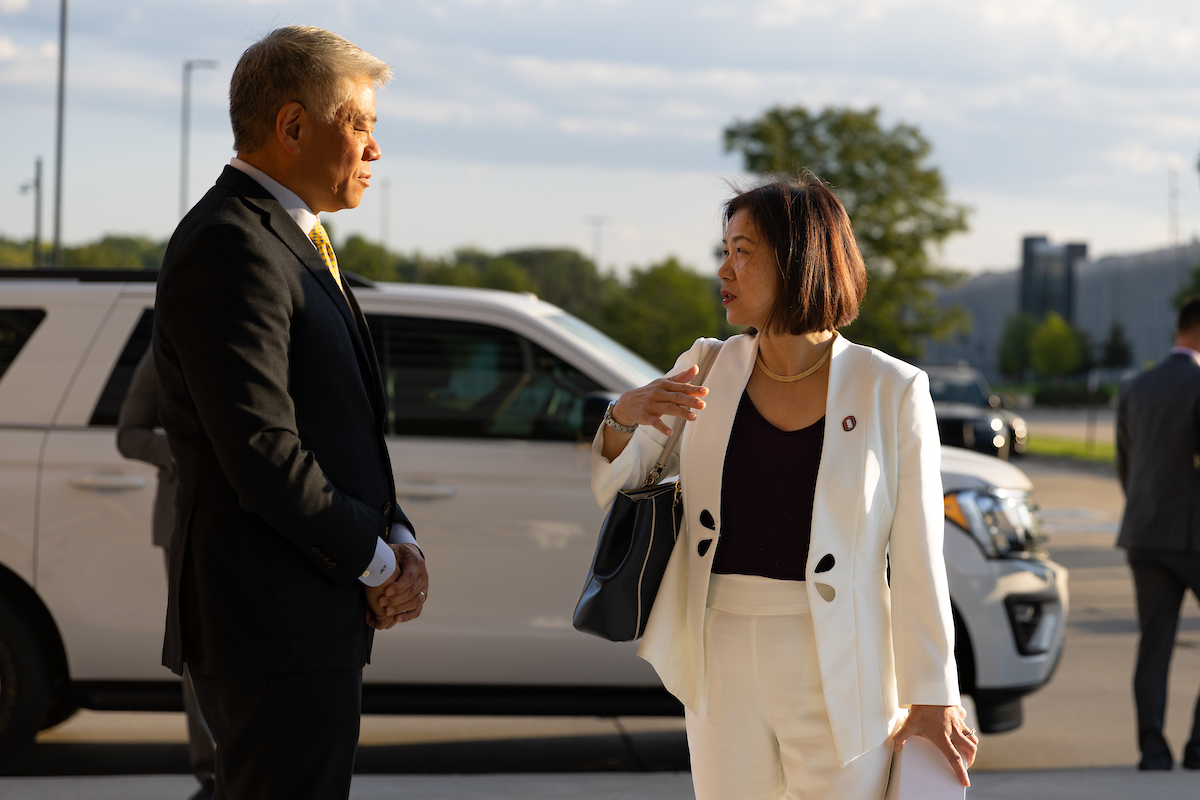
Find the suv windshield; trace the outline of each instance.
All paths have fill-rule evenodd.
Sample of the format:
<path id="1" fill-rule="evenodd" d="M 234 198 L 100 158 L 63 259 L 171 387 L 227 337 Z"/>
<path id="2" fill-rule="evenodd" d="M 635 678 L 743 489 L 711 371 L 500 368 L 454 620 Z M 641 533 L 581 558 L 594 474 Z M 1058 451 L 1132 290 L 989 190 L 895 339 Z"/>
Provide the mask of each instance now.
<path id="1" fill-rule="evenodd" d="M 587 323 L 566 313 L 550 315 L 546 318 L 601 351 L 611 360 L 624 366 L 639 386 L 663 377 L 663 373 L 644 359 Z"/>
<path id="2" fill-rule="evenodd" d="M 988 400 L 974 376 L 970 373 L 942 374 L 930 372 L 929 376 L 931 396 L 935 402 L 956 403 L 962 403 L 978 406 L 989 406 Z"/>

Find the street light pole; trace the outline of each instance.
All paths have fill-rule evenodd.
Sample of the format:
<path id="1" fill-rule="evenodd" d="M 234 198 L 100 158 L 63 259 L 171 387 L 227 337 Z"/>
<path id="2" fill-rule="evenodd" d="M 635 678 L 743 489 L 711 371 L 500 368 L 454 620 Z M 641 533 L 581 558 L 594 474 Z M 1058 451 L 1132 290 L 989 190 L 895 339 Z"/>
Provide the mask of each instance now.
<path id="1" fill-rule="evenodd" d="M 41 234 L 42 212 L 42 159 L 39 155 L 35 162 L 35 172 L 33 180 L 21 186 L 21 193 L 32 191 L 34 198 L 34 232 L 32 246 L 32 267 L 41 267 Z"/>
<path id="2" fill-rule="evenodd" d="M 607 216 L 589 216 L 584 219 L 593 227 L 593 241 L 592 254 L 593 262 L 598 272 L 602 269 L 601 261 L 602 237 L 603 227 L 608 224 L 611 218 Z"/>
<path id="3" fill-rule="evenodd" d="M 389 260 L 388 255 L 388 246 L 390 222 L 390 179 L 384 178 L 380 181 L 381 198 L 380 238 L 381 268 L 380 273 L 381 279 L 388 280 L 387 265 Z"/>
<path id="4" fill-rule="evenodd" d="M 182 101 L 181 142 L 180 210 L 179 215 L 182 220 L 188 209 L 188 187 L 191 77 L 192 69 L 211 69 L 217 67 L 217 61 L 204 59 L 190 59 L 183 62 Z"/>
<path id="5" fill-rule="evenodd" d="M 63 140 L 65 97 L 65 69 L 67 30 L 67 0 L 61 0 L 60 9 L 60 23 L 56 133 L 56 158 L 53 266 L 63 267 L 63 254 L 61 236 L 63 165 Z"/>

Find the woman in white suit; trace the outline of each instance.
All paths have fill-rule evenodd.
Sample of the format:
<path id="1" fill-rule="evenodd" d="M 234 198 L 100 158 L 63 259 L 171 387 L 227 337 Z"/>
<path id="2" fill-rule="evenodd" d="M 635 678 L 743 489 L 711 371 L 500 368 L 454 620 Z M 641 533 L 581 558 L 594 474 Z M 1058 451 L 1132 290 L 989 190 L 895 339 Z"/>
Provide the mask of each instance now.
<path id="1" fill-rule="evenodd" d="M 610 505 L 617 491 L 639 486 L 659 456 L 670 429 L 664 416 L 690 421 L 669 470 L 678 469 L 683 486 L 684 522 L 638 651 L 684 705 L 697 800 L 750 800 L 784 798 L 882 799 L 893 753 L 910 735 L 924 735 L 942 750 L 965 786 L 978 741 L 959 706 L 950 605 L 942 551 L 943 511 L 938 430 L 925 373 L 878 351 L 849 343 L 835 331 L 853 320 L 866 288 L 865 269 L 842 205 L 823 183 L 810 178 L 802 183 L 778 182 L 740 194 L 726 205 L 721 294 L 729 323 L 750 329 L 722 344 L 703 387 L 688 384 L 716 340 L 700 340 L 679 358 L 670 376 L 626 393 L 610 406 L 593 446 L 593 489 L 601 506 Z"/>

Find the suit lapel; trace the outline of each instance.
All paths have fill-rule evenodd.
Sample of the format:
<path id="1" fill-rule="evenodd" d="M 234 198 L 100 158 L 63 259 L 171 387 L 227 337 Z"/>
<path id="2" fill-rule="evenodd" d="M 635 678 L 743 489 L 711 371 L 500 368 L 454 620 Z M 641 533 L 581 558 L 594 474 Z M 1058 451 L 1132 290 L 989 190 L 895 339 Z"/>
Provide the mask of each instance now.
<path id="1" fill-rule="evenodd" d="M 377 355 L 375 351 L 369 328 L 360 307 L 354 294 L 347 284 L 346 300 L 350 306 L 353 318 L 359 335 L 362 348 L 366 353 L 366 360 L 374 390 L 371 394 L 372 403 L 382 424 L 386 421 L 385 404 L 385 389 Z"/>
<path id="2" fill-rule="evenodd" d="M 723 470 L 730 434 L 741 398 L 753 369 L 758 349 L 758 338 L 747 335 L 738 335 L 725 340 L 704 384 L 710 389 L 705 408 L 694 423 L 689 423 L 682 437 L 680 478 L 683 484 L 685 496 L 685 508 L 706 508 L 719 513 Z M 701 539 L 714 538 L 713 533 L 705 528 L 689 525 L 687 531 L 693 550 Z"/>
<path id="3" fill-rule="evenodd" d="M 833 343 L 827 398 L 822 456 L 817 479 L 810 545 L 809 564 L 814 567 L 827 552 L 816 552 L 827 540 L 853 543 L 861 506 L 863 469 L 866 461 L 867 431 L 879 421 L 869 419 L 871 378 L 869 353 L 851 344 L 839 335 Z M 837 561 L 849 567 L 850 553 L 834 555 Z M 853 498 L 853 516 L 848 516 L 846 500 Z"/>
<path id="4" fill-rule="evenodd" d="M 816 483 L 807 572 L 807 587 L 819 655 L 818 662 L 829 708 L 845 708 L 846 698 L 855 697 L 861 686 L 854 581 L 859 522 L 863 503 L 863 476 L 867 458 L 868 432 L 878 427 L 880 421 L 871 419 L 871 351 L 851 344 L 839 335 L 833 343 L 822 455 Z M 856 749 L 863 741 L 861 719 L 857 713 L 831 714 L 831 721 L 839 752 Z M 833 556 L 832 568 L 819 574 L 814 570 L 828 556 Z"/>
<path id="5" fill-rule="evenodd" d="M 256 181 L 235 168 L 227 166 L 216 183 L 240 195 L 263 214 L 264 225 L 290 250 L 321 287 L 342 318 L 355 351 L 364 385 L 378 418 L 383 420 L 383 387 L 370 337 L 362 313 L 348 288 L 344 295 L 312 242 L 274 197 Z"/>

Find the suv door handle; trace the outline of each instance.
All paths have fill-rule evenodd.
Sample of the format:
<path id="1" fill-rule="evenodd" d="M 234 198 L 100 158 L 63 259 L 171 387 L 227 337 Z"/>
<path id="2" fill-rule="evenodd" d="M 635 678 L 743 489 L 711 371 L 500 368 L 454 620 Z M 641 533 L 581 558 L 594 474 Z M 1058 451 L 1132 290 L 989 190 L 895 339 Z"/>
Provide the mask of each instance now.
<path id="1" fill-rule="evenodd" d="M 68 478 L 68 483 L 75 488 L 88 489 L 100 492 L 116 492 L 142 489 L 148 487 L 148 481 L 144 476 L 125 474 L 101 474 L 89 474 L 73 475 Z"/>
<path id="2" fill-rule="evenodd" d="M 411 499 L 423 499 L 427 500 L 440 499 L 448 499 L 455 496 L 456 490 L 454 486 L 444 484 L 403 482 L 396 484 L 396 492 L 398 496 Z"/>

